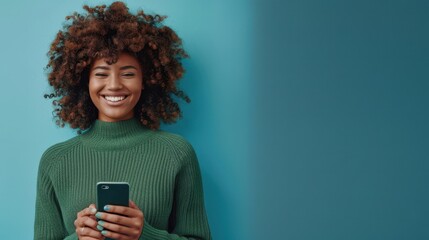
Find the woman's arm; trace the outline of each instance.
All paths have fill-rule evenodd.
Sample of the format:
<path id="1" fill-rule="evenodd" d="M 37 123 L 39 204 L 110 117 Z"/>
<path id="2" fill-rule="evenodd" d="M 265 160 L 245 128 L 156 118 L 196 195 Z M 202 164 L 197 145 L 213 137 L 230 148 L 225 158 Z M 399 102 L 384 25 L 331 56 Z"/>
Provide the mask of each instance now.
<path id="1" fill-rule="evenodd" d="M 39 166 L 37 185 L 36 207 L 34 229 L 34 239 L 37 240 L 56 239 L 54 240 L 63 239 L 67 236 L 63 222 L 60 207 L 59 207 L 57 198 L 55 194 L 51 179 L 48 174 L 50 167 L 50 151 L 47 151 L 42 157 Z M 78 239 L 77 238 L 66 238 L 69 239 Z"/>
<path id="2" fill-rule="evenodd" d="M 194 150 L 190 144 L 186 142 L 182 142 L 185 143 L 175 150 L 179 160 L 177 163 L 179 168 L 180 169 L 176 178 L 176 183 L 174 197 L 173 211 L 170 217 L 169 231 L 161 230 L 154 228 L 147 222 L 144 223 L 142 234 L 140 238 L 141 240 L 150 239 L 156 240 L 171 239 L 190 239 L 209 240 L 211 237 L 208 221 L 205 209 L 201 174 L 197 158 Z"/>
<path id="3" fill-rule="evenodd" d="M 88 239 L 103 239 L 103 236 L 98 231 L 94 231 L 88 223 L 89 221 L 82 222 L 86 217 L 94 215 L 95 211 L 90 214 L 86 214 L 91 208 L 86 208 L 77 214 L 78 218 L 83 218 L 79 220 L 80 227 L 85 226 L 85 232 L 77 234 L 75 231 L 71 235 L 66 231 L 60 208 L 58 201 L 49 172 L 51 173 L 54 157 L 59 157 L 55 147 L 51 147 L 42 156 L 39 166 L 37 182 L 36 210 L 35 214 L 34 233 L 34 240 L 58 240 L 62 239 L 67 240 L 79 240 L 79 235 L 88 235 L 93 237 Z M 94 220 L 92 225 L 96 226 L 96 221 Z M 95 209 L 95 205 L 91 207 Z"/>

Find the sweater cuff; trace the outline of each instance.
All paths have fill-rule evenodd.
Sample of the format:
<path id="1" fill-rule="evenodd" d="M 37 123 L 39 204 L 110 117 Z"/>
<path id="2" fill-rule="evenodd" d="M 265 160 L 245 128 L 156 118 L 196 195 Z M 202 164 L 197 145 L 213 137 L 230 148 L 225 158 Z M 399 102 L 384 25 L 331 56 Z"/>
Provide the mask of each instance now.
<path id="1" fill-rule="evenodd" d="M 78 237 L 76 232 L 74 232 L 74 233 L 70 235 L 63 239 L 66 240 L 78 240 Z"/>

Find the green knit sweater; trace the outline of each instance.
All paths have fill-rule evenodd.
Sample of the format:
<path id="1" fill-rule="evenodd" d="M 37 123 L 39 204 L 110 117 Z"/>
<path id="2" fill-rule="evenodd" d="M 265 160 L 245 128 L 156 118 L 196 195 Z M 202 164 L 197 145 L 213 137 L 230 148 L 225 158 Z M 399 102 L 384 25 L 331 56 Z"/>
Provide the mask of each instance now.
<path id="1" fill-rule="evenodd" d="M 191 145 L 180 136 L 162 131 L 153 131 L 142 127 L 136 119 L 132 119 L 113 123 L 98 121 L 86 132 L 67 141 L 55 145 L 46 150 L 42 157 L 39 165 L 34 233 L 34 240 L 61 239 L 76 240 L 74 221 L 78 212 L 96 202 L 96 183 L 102 181 L 113 181 L 128 182 L 130 186 L 130 197 L 144 213 L 145 221 L 140 239 L 211 239 L 209 227 L 205 211 L 201 178 L 199 167 L 195 153 Z"/>

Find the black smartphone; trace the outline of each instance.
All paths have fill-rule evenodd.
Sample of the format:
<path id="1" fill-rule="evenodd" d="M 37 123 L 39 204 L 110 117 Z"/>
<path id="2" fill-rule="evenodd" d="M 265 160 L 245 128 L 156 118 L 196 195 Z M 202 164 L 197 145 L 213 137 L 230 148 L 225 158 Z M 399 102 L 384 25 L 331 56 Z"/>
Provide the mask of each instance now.
<path id="1" fill-rule="evenodd" d="M 97 211 L 104 212 L 104 205 L 112 205 L 129 206 L 129 184 L 126 182 L 97 182 Z M 105 240 L 115 240 L 110 238 L 105 238 Z"/>
<path id="2" fill-rule="evenodd" d="M 112 205 L 129 206 L 129 184 L 126 182 L 97 182 L 97 211 L 104 212 L 104 205 Z"/>

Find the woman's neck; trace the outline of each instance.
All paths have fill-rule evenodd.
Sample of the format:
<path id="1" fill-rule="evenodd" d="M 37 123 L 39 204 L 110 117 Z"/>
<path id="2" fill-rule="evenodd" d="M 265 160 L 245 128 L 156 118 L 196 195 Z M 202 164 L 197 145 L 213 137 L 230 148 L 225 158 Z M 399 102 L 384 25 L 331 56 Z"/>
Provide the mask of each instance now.
<path id="1" fill-rule="evenodd" d="M 82 142 L 89 147 L 97 149 L 110 150 L 115 150 L 126 149 L 133 146 L 137 144 L 141 141 L 141 134 L 145 132 L 150 132 L 150 130 L 141 125 L 141 124 L 135 117 L 130 119 L 121 121 L 113 122 L 107 122 L 99 120 L 96 120 L 90 129 L 82 135 Z"/>

